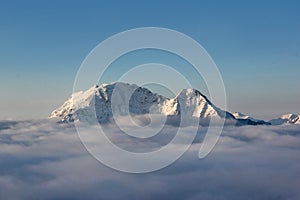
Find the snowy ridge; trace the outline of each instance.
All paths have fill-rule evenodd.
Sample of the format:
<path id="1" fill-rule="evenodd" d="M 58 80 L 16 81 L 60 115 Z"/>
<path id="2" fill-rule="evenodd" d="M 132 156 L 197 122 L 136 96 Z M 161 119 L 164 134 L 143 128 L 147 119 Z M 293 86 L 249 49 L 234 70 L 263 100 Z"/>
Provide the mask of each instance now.
<path id="1" fill-rule="evenodd" d="M 299 124 L 300 126 L 300 115 L 292 114 L 286 114 L 276 119 L 273 119 L 269 121 L 272 125 L 276 125 L 289 124 Z"/>
<path id="2" fill-rule="evenodd" d="M 264 123 L 264 121 L 259 119 L 256 119 L 254 118 L 239 112 L 234 112 L 233 115 L 236 119 L 239 119 L 250 120 L 254 122 L 261 123 L 259 122 Z"/>
<path id="3" fill-rule="evenodd" d="M 249 119 L 250 117 L 246 115 L 245 115 L 242 113 L 238 112 L 234 112 L 233 115 L 236 119 Z"/>
<path id="4" fill-rule="evenodd" d="M 238 118 L 230 113 L 219 108 L 209 101 L 207 97 L 194 89 L 184 89 L 174 98 L 170 99 L 160 95 L 153 93 L 149 90 L 133 84 L 119 83 L 103 84 L 99 86 L 94 86 L 87 90 L 75 93 L 60 107 L 52 112 L 48 118 L 59 118 L 63 122 L 75 121 L 92 122 L 97 118 L 97 121 L 101 123 L 109 122 L 112 118 L 112 116 L 120 115 L 122 116 L 132 114 L 136 115 L 149 113 L 160 114 L 172 117 L 175 116 L 181 116 L 193 118 L 207 119 L 214 118 L 225 119 L 237 125 L 247 125 L 268 124 L 261 120 L 256 121 L 251 118 Z M 129 105 L 125 104 L 129 101 Z"/>

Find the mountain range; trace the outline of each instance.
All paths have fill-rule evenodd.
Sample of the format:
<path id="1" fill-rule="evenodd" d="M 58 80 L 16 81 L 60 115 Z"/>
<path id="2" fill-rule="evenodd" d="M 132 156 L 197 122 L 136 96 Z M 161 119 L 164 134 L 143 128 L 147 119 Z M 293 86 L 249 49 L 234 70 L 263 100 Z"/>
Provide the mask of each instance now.
<path id="1" fill-rule="evenodd" d="M 284 115 L 276 119 L 271 120 L 267 122 L 253 118 L 238 112 L 232 113 L 223 110 L 214 105 L 207 97 L 197 90 L 193 89 L 184 89 L 175 98 L 168 98 L 152 92 L 146 88 L 140 87 L 134 84 L 115 82 L 116 83 L 108 84 L 96 85 L 85 91 L 76 92 L 70 96 L 68 100 L 63 103 L 63 105 L 53 111 L 49 116 L 49 118 L 58 118 L 60 122 L 74 122 L 72 121 L 88 122 L 93 123 L 96 118 L 99 123 L 108 123 L 112 121 L 114 116 L 139 115 L 149 114 L 147 113 L 162 115 L 166 116 L 170 119 L 175 118 L 175 119 L 182 118 L 189 120 L 189 118 L 195 118 L 199 119 L 200 124 L 206 124 L 212 118 L 225 120 L 225 124 L 242 125 L 269 125 L 292 124 L 300 124 L 300 119 L 299 115 L 291 114 Z"/>

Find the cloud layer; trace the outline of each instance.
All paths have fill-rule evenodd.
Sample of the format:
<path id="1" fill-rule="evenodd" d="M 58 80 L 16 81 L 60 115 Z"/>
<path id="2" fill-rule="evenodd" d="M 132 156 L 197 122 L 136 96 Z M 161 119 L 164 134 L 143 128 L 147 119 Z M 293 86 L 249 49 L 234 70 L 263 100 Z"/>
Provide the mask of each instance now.
<path id="1" fill-rule="evenodd" d="M 199 127 L 198 135 L 190 149 L 177 161 L 171 165 L 161 170 L 146 174 L 126 174 L 111 169 L 101 164 L 89 154 L 81 143 L 74 127 L 70 124 L 58 124 L 50 120 L 42 120 L 38 121 L 0 121 L 0 199 L 151 199 L 242 199 L 300 199 L 300 126 L 263 126 L 225 127 L 220 140 L 208 157 L 202 160 L 198 160 L 198 153 L 206 128 Z M 139 151 L 145 151 L 149 148 L 158 148 L 167 143 L 176 131 L 176 127 L 169 126 L 164 129 L 163 133 L 151 140 L 140 141 L 128 138 L 115 128 L 110 128 L 110 140 L 124 148 Z M 186 130 L 188 135 L 188 126 Z"/>

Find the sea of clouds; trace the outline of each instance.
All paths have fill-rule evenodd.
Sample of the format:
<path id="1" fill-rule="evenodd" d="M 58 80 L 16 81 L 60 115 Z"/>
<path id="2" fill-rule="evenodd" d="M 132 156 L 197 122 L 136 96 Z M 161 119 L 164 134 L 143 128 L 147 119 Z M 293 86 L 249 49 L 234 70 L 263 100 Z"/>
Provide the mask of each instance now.
<path id="1" fill-rule="evenodd" d="M 300 200 L 300 126 L 295 125 L 275 126 L 243 126 L 239 127 L 229 126 L 225 127 L 219 140 L 212 152 L 204 159 L 198 159 L 198 152 L 207 129 L 200 126 L 196 139 L 189 149 L 181 158 L 171 165 L 158 171 L 144 174 L 130 174 L 121 172 L 108 168 L 92 157 L 87 151 L 81 142 L 73 124 L 58 123 L 54 120 L 37 120 L 33 121 L 0 121 L 0 199 L 89 199 L 202 199 L 209 200 L 272 199 L 276 200 L 285 199 Z M 111 141 L 125 149 L 142 152 L 161 147 L 169 142 L 176 132 L 177 128 L 168 124 L 159 135 L 149 140 L 134 139 L 123 134 L 115 126 L 107 127 L 107 133 Z M 190 129 L 186 127 L 187 135 Z M 148 127 L 144 131 L 151 131 Z"/>

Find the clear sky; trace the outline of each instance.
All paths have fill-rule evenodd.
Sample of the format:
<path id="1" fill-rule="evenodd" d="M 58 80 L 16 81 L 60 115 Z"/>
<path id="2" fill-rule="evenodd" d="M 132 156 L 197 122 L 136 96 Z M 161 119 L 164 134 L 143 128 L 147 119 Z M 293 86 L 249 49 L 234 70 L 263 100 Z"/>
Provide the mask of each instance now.
<path id="1" fill-rule="evenodd" d="M 295 1 L 204 1 L 77 1 L 62 1 L 54 0 L 50 1 L 36 0 L 18 1 L 8 0 L 0 2 L 0 90 L 1 94 L 0 107 L 0 119 L 26 119 L 42 117 L 46 117 L 50 111 L 58 106 L 70 95 L 76 73 L 82 61 L 97 44 L 113 34 L 133 28 L 149 26 L 164 27 L 180 31 L 193 38 L 201 44 L 213 58 L 222 74 L 227 92 L 228 111 L 239 111 L 252 116 L 267 119 L 273 118 L 285 113 L 300 113 L 300 77 L 300 1 Z"/>

